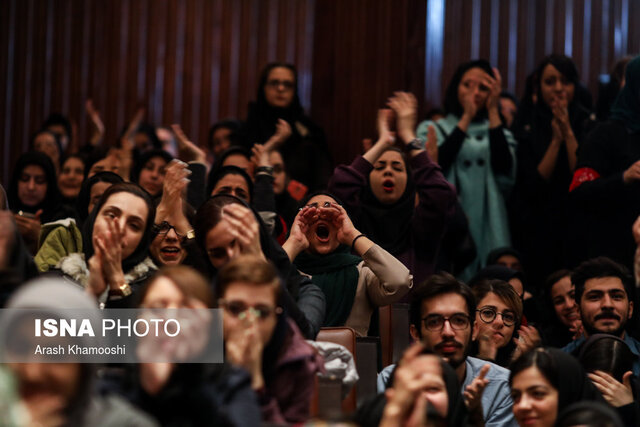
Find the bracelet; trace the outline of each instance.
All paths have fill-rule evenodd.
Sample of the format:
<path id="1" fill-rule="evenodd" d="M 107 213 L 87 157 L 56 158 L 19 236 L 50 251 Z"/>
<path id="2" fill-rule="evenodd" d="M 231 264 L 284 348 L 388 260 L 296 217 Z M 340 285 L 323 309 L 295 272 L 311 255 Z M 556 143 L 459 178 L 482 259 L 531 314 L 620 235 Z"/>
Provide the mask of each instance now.
<path id="1" fill-rule="evenodd" d="M 359 238 L 363 237 L 367 237 L 363 234 L 361 234 L 357 236 L 353 239 L 351 246 L 351 250 L 353 253 L 355 246 L 356 242 Z"/>
<path id="2" fill-rule="evenodd" d="M 262 173 L 265 174 L 272 176 L 274 168 L 271 166 L 261 166 L 256 169 L 256 174 Z"/>

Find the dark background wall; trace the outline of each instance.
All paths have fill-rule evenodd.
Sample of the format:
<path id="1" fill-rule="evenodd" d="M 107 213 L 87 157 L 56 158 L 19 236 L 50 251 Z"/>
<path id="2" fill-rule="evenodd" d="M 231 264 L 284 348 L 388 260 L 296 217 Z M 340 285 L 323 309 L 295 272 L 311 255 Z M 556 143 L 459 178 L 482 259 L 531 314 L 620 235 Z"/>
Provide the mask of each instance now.
<path id="1" fill-rule="evenodd" d="M 337 162 L 347 161 L 360 151 L 362 137 L 375 136 L 375 112 L 394 90 L 411 90 L 419 99 L 422 112 L 439 103 L 447 81 L 459 62 L 484 56 L 501 70 L 505 88 L 520 94 L 525 77 L 545 53 L 560 52 L 574 57 L 586 85 L 595 93 L 598 76 L 607 72 L 617 57 L 640 51 L 639 2 L 631 0 L 220 0 L 3 0 L 0 4 L 0 178 L 6 186 L 12 163 L 27 147 L 29 139 L 49 112 L 59 111 L 69 115 L 76 124 L 78 141 L 87 140 L 90 130 L 83 103 L 90 97 L 101 113 L 107 129 L 106 139 L 113 142 L 139 106 L 146 108 L 148 120 L 160 126 L 179 122 L 194 141 L 203 142 L 210 124 L 224 117 L 246 117 L 247 103 L 254 98 L 259 71 L 270 60 L 292 61 L 299 69 L 301 98 L 306 109 L 325 129 Z"/>

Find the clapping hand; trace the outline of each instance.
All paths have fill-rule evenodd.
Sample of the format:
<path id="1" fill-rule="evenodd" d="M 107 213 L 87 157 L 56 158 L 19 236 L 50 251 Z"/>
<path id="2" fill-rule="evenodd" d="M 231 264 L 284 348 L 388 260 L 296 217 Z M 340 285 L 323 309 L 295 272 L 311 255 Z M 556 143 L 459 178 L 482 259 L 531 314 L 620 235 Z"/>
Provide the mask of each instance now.
<path id="1" fill-rule="evenodd" d="M 394 92 L 394 95 L 388 100 L 387 105 L 395 112 L 398 132 L 404 143 L 408 143 L 415 139 L 415 131 L 417 120 L 417 101 L 414 95 L 408 92 Z"/>
<path id="2" fill-rule="evenodd" d="M 177 139 L 179 158 L 186 162 L 194 161 L 200 163 L 206 163 L 206 155 L 204 151 L 191 141 L 189 139 L 184 132 L 179 124 L 172 124 L 171 127 Z"/>

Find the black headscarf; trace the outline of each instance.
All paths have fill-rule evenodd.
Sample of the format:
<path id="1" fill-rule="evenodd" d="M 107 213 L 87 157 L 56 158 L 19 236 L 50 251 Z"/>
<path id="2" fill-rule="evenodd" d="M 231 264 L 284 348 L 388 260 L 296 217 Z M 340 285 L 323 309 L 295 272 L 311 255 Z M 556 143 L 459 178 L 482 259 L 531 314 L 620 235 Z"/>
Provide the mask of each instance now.
<path id="1" fill-rule="evenodd" d="M 306 251 L 299 254 L 294 261 L 296 268 L 305 273 L 311 275 L 313 282 L 324 292 L 326 299 L 326 311 L 323 326 L 331 327 L 344 326 L 353 308 L 359 277 L 357 265 L 363 260 L 359 257 L 351 254 L 349 246 L 339 245 L 333 252 L 322 255 L 313 254 Z M 323 195 L 331 198 L 338 204 L 342 205 L 339 199 L 327 192 L 322 191 L 314 193 L 307 197 L 303 205 L 306 205 L 314 196 Z"/>
<path id="2" fill-rule="evenodd" d="M 120 183 L 110 186 L 104 193 L 85 222 L 83 229 L 83 249 L 86 262 L 94 255 L 93 240 L 93 231 L 98 212 L 106 202 L 111 195 L 122 192 L 130 193 L 142 199 L 147 206 L 148 212 L 145 224 L 145 228 L 140 242 L 132 254 L 122 261 L 122 269 L 125 274 L 134 267 L 143 261 L 149 254 L 149 247 L 152 240 L 152 228 L 155 218 L 155 207 L 150 196 L 147 192 L 137 185 L 132 183 Z"/>
<path id="3" fill-rule="evenodd" d="M 218 182 L 224 177 L 228 175 L 238 175 L 242 177 L 246 182 L 249 190 L 250 201 L 253 201 L 253 195 L 254 187 L 253 182 L 250 176 L 242 169 L 236 166 L 221 166 L 221 162 L 218 167 L 212 167 L 208 177 L 207 192 L 207 196 L 211 195 L 212 192 Z"/>
<path id="4" fill-rule="evenodd" d="M 84 180 L 79 194 L 76 203 L 77 218 L 81 226 L 89 215 L 88 209 L 91 197 L 91 190 L 94 185 L 99 182 L 103 182 L 115 184 L 123 182 L 123 179 L 118 175 L 112 172 L 105 171 L 103 172 L 98 172 L 90 178 Z"/>
<path id="5" fill-rule="evenodd" d="M 259 82 L 256 97 L 256 102 L 249 104 L 249 112 L 247 120 L 247 127 L 249 131 L 249 144 L 265 142 L 269 138 L 275 133 L 275 126 L 278 119 L 285 119 L 292 127 L 292 131 L 295 135 L 297 131 L 294 126 L 295 121 L 299 120 L 305 115 L 299 97 L 297 83 L 297 71 L 293 65 L 285 63 L 270 63 L 263 69 Z M 290 105 L 283 108 L 271 106 L 267 101 L 264 92 L 270 72 L 274 69 L 279 67 L 289 69 L 294 74 L 294 95 Z"/>
<path id="6" fill-rule="evenodd" d="M 640 55 L 629 62 L 627 65 L 625 76 L 625 86 L 621 89 L 611 110 L 611 119 L 614 120 L 622 121 L 627 129 L 633 133 L 640 131 Z"/>
<path id="7" fill-rule="evenodd" d="M 403 155 L 407 177 L 407 184 L 404 192 L 398 201 L 391 205 L 381 203 L 372 192 L 368 176 L 367 183 L 361 196 L 361 211 L 358 222 L 362 232 L 372 237 L 375 242 L 393 255 L 396 256 L 406 250 L 410 243 L 411 237 L 411 221 L 415 208 L 415 187 L 408 164 Z"/>
<path id="8" fill-rule="evenodd" d="M 462 116 L 464 110 L 459 100 L 458 93 L 458 88 L 463 77 L 466 72 L 473 68 L 479 68 L 488 74 L 489 76 L 494 77 L 494 73 L 490 64 L 487 60 L 482 59 L 478 59 L 461 64 L 456 70 L 445 92 L 444 109 L 447 114 L 452 114 L 458 117 Z M 483 120 L 487 117 L 487 111 L 485 105 L 483 108 L 478 111 L 473 119 L 474 121 Z"/>
<path id="9" fill-rule="evenodd" d="M 154 149 L 142 153 L 136 161 L 131 177 L 131 182 L 138 183 L 139 178 L 140 174 L 146 163 L 150 160 L 155 157 L 159 157 L 166 161 L 167 164 L 171 162 L 174 158 L 169 153 L 163 150 L 159 149 Z"/>
<path id="10" fill-rule="evenodd" d="M 9 205 L 13 212 L 23 211 L 31 213 L 35 213 L 40 209 L 44 210 L 41 216 L 41 222 L 44 223 L 57 219 L 60 207 L 61 197 L 57 187 L 57 182 L 55 168 L 50 158 L 44 154 L 40 152 L 31 151 L 23 154 L 18 159 L 11 179 L 8 193 Z M 47 190 L 44 200 L 39 204 L 33 207 L 24 205 L 20 200 L 18 196 L 18 183 L 23 170 L 30 165 L 36 165 L 41 167 L 45 173 L 47 184 Z"/>
<path id="11" fill-rule="evenodd" d="M 513 378 L 519 373 L 530 367 L 536 367 L 558 392 L 558 414 L 572 403 L 588 400 L 602 402 L 604 401 L 603 397 L 588 378 L 584 369 L 577 359 L 569 354 L 555 348 L 538 348 L 522 355 L 510 365 L 511 374 L 509 379 L 510 387 L 513 382 Z"/>

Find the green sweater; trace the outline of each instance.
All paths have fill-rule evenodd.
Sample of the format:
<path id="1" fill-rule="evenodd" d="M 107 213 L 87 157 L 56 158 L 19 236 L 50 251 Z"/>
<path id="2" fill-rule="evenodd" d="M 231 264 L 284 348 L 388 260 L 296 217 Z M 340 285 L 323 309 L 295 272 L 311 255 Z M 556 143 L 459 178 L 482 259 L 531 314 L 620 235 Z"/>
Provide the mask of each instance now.
<path id="1" fill-rule="evenodd" d="M 34 259 L 39 271 L 44 272 L 56 266 L 61 259 L 73 253 L 77 253 L 82 252 L 82 235 L 80 230 L 72 217 L 44 224 L 42 227 L 39 239 L 39 250 Z"/>

